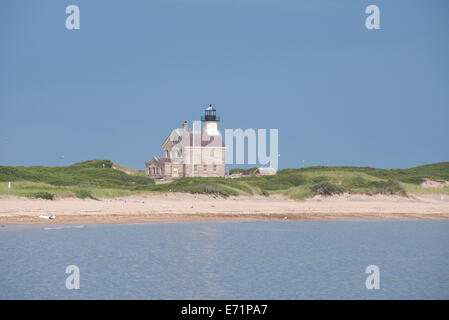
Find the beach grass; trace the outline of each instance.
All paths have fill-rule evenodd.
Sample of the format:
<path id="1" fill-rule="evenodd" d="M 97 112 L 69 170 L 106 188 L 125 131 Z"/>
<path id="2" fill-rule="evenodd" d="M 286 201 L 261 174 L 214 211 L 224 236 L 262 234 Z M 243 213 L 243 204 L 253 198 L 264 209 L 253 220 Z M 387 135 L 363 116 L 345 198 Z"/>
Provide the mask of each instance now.
<path id="1" fill-rule="evenodd" d="M 424 188 L 419 184 L 426 179 L 437 181 L 449 181 L 449 162 L 438 163 L 407 169 L 397 169 L 389 170 L 364 167 L 326 167 L 320 166 L 280 170 L 276 175 L 268 176 L 253 176 L 254 170 L 250 169 L 233 170 L 238 173 L 247 173 L 251 175 L 236 178 L 210 177 L 181 178 L 168 183 L 160 184 L 154 184 L 153 180 L 145 177 L 143 170 L 135 170 L 114 164 L 108 160 L 91 160 L 63 167 L 44 167 L 40 166 L 26 167 L 14 167 L 0 166 L 0 194 L 9 194 L 28 197 L 45 197 L 50 198 L 49 194 L 59 197 L 71 196 L 86 199 L 112 198 L 142 193 L 157 192 L 182 192 L 208 194 L 215 196 L 227 197 L 233 195 L 262 195 L 283 194 L 293 199 L 303 199 L 316 195 L 327 195 L 343 193 L 386 194 L 394 194 L 405 195 L 409 193 L 421 194 L 426 193 L 449 193 L 449 186 L 444 186 L 432 188 Z M 12 189 L 8 190 L 8 182 L 12 182 Z"/>
<path id="2" fill-rule="evenodd" d="M 449 194 L 449 185 L 437 187 L 427 188 L 425 188 L 419 185 L 408 183 L 402 183 L 403 186 L 407 193 L 420 194 Z"/>
<path id="3" fill-rule="evenodd" d="M 25 197 L 36 198 L 36 193 L 45 192 L 53 194 L 56 197 L 72 197 L 97 199 L 102 198 L 113 198 L 131 195 L 141 193 L 136 191 L 116 188 L 84 187 L 82 185 L 76 186 L 57 186 L 40 182 L 20 181 L 13 181 L 11 190 L 8 189 L 8 183 L 0 182 L 0 194 L 9 195 L 21 196 Z M 90 193 L 90 196 L 86 195 Z"/>

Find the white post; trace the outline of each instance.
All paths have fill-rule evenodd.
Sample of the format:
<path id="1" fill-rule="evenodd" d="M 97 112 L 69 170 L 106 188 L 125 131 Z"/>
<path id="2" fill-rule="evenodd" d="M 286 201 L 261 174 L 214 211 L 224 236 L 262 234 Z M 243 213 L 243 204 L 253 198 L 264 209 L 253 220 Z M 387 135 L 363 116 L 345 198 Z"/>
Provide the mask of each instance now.
<path id="1" fill-rule="evenodd" d="M 11 182 L 8 182 L 8 184 L 9 194 L 11 191 Z"/>

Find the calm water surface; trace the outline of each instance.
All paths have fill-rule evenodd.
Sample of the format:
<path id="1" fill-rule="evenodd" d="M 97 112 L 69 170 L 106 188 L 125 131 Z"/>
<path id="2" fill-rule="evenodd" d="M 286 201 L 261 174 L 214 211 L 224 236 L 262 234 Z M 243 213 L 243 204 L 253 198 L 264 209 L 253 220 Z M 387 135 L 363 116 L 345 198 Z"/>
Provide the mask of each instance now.
<path id="1" fill-rule="evenodd" d="M 236 299 L 418 299 L 449 299 L 449 221 L 337 222 L 262 221 L 258 222 L 219 222 L 92 226 L 82 228 L 64 227 L 60 229 L 46 229 L 40 226 L 3 226 L 0 231 L 0 299 Z M 380 290 L 367 290 L 365 286 L 365 267 L 376 264 L 380 269 Z M 77 265 L 80 270 L 80 290 L 68 290 L 65 286 L 66 275 L 65 270 L 68 265 Z"/>

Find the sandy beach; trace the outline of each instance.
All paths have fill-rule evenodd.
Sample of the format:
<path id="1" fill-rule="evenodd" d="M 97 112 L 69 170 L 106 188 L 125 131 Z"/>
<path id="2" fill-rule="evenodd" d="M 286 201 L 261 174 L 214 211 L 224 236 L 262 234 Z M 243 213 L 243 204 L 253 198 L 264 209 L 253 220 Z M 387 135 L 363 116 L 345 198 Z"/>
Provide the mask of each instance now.
<path id="1" fill-rule="evenodd" d="M 411 195 L 407 197 L 379 195 L 362 195 L 346 194 L 328 197 L 318 196 L 302 201 L 292 200 L 283 195 L 246 197 L 244 196 L 224 198 L 199 194 L 175 193 L 138 195 L 113 199 L 85 200 L 74 198 L 61 198 L 53 200 L 32 199 L 14 196 L 0 196 L 0 223 L 91 223 L 105 223 L 170 222 L 219 220 L 238 221 L 267 220 L 346 220 L 363 219 L 388 220 L 423 219 L 428 220 L 449 219 L 449 195 L 442 200 L 439 195 Z M 48 216 L 53 214 L 57 217 L 53 221 L 38 216 Z"/>

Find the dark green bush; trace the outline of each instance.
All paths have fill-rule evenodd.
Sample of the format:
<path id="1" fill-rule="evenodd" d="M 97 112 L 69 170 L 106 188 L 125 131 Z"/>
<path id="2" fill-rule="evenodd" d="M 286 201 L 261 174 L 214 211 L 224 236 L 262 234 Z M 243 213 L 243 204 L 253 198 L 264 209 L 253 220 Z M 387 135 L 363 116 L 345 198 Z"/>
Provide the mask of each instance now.
<path id="1" fill-rule="evenodd" d="M 385 194 L 395 194 L 406 195 L 406 192 L 402 186 L 395 180 L 390 180 L 386 181 L 381 181 L 376 183 L 376 193 Z"/>
<path id="2" fill-rule="evenodd" d="M 258 168 L 254 167 L 252 168 L 242 169 L 238 168 L 232 169 L 229 170 L 229 174 L 235 174 L 250 175 L 254 175 L 254 174 L 257 169 Z"/>
<path id="3" fill-rule="evenodd" d="M 76 190 L 75 193 L 76 197 L 83 199 L 89 198 L 94 200 L 98 200 L 97 198 L 93 196 L 91 192 L 87 190 L 82 189 L 80 190 Z"/>
<path id="4" fill-rule="evenodd" d="M 54 198 L 54 194 L 47 192 L 37 192 L 32 195 L 32 197 L 37 198 L 39 198 L 49 200 L 53 200 Z"/>
<path id="5" fill-rule="evenodd" d="M 336 185 L 329 182 L 321 182 L 311 186 L 310 189 L 315 195 L 327 195 L 340 194 L 344 192 L 344 189 Z"/>

